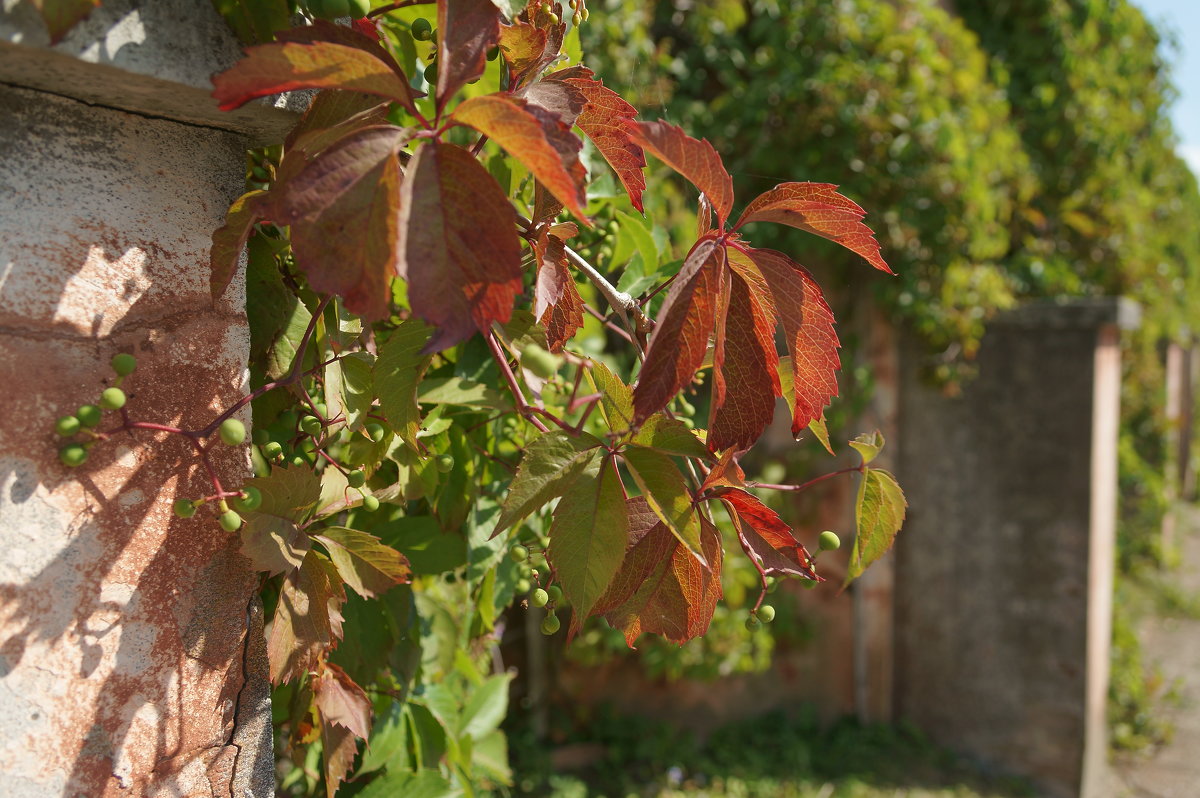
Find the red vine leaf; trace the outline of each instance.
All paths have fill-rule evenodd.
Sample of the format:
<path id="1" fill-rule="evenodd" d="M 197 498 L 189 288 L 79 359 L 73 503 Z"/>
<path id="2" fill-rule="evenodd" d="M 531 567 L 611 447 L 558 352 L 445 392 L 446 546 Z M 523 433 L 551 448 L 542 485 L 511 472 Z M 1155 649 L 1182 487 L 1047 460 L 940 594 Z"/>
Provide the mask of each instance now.
<path id="1" fill-rule="evenodd" d="M 583 324 L 583 303 L 567 263 L 564 239 L 554 233 L 573 235 L 574 225 L 560 225 L 539 232 L 537 239 L 532 242 L 538 268 L 534 291 L 534 313 L 537 320 L 546 328 L 548 348 L 553 352 L 560 352 L 565 344 Z"/>
<path id="2" fill-rule="evenodd" d="M 298 89 L 342 89 L 374 95 L 397 101 L 410 110 L 415 110 L 412 89 L 394 63 L 357 47 L 338 43 L 315 41 L 310 43 L 278 42 L 254 46 L 246 49 L 246 57 L 224 72 L 213 77 L 214 95 L 222 110 L 232 110 L 255 98 Z"/>
<path id="3" fill-rule="evenodd" d="M 591 611 L 596 615 L 603 615 L 613 627 L 622 630 L 631 649 L 641 633 L 654 633 L 680 644 L 707 632 L 717 601 L 722 596 L 720 578 L 723 556 L 719 531 L 705 519 L 701 519 L 701 537 L 704 555 L 710 567 L 703 566 L 677 539 L 640 498 L 627 501 L 630 545 L 620 568 L 608 589 Z"/>
<path id="4" fill-rule="evenodd" d="M 737 454 L 735 450 L 729 449 L 724 452 L 715 466 L 710 470 L 702 484 L 700 491 L 702 493 L 711 487 L 720 486 L 729 486 L 741 488 L 745 488 L 745 474 L 737 460 Z"/>
<path id="5" fill-rule="evenodd" d="M 269 670 L 272 683 L 279 684 L 294 679 L 315 668 L 324 650 L 341 637 L 341 605 L 345 600 L 345 593 L 332 564 L 310 549 L 300 568 L 290 573 L 283 583 L 274 616 L 268 647 Z"/>
<path id="6" fill-rule="evenodd" d="M 781 391 L 778 375 L 778 356 L 774 343 L 775 311 L 766 295 L 766 285 L 752 287 L 744 275 L 730 271 L 723 311 L 718 313 L 713 359 L 714 376 L 707 446 L 714 451 L 747 449 L 758 439 L 773 417 L 776 398 Z"/>
<path id="7" fill-rule="evenodd" d="M 340 725 L 323 723 L 321 727 L 322 755 L 326 793 L 327 798 L 334 798 L 340 784 L 352 767 L 357 751 L 355 736 L 350 730 Z"/>
<path id="8" fill-rule="evenodd" d="M 436 96 L 438 109 L 443 108 L 450 97 L 465 84 L 483 74 L 486 67 L 486 52 L 499 42 L 501 12 L 490 0 L 438 0 L 438 16 L 439 46 Z"/>
<path id="9" fill-rule="evenodd" d="M 334 724 L 344 727 L 360 738 L 367 739 L 370 733 L 371 703 L 362 687 L 355 683 L 343 669 L 332 663 L 326 663 L 323 672 L 313 679 L 312 686 L 314 702 L 320 711 L 322 721 L 327 724 Z"/>
<path id="10" fill-rule="evenodd" d="M 411 131 L 388 126 L 366 128 L 352 133 L 325 149 L 282 185 L 283 195 L 275 201 L 274 222 L 291 226 L 291 242 L 297 264 L 305 273 L 313 290 L 342 296 L 348 309 L 372 321 L 387 316 L 390 306 L 390 281 L 395 270 L 397 227 L 401 178 L 398 152 L 411 136 Z"/>
<path id="11" fill-rule="evenodd" d="M 871 229 L 861 221 L 866 212 L 854 202 L 837 192 L 835 185 L 809 182 L 793 182 L 781 184 L 759 196 L 748 205 L 734 227 L 735 230 L 750 222 L 767 221 L 788 225 L 824 237 L 862 256 L 876 269 L 893 274 L 881 255 L 881 249 Z"/>
<path id="12" fill-rule="evenodd" d="M 451 117 L 451 121 L 469 126 L 490 137 L 530 171 L 564 206 L 582 220 L 586 220 L 585 195 L 586 171 L 578 156 L 582 143 L 556 115 L 511 94 L 498 93 L 467 99 L 456 107 Z"/>
<path id="13" fill-rule="evenodd" d="M 227 212 L 225 223 L 213 233 L 210 254 L 210 290 L 214 302 L 221 296 L 236 273 L 241 253 L 253 231 L 255 224 L 264 218 L 267 193 L 263 191 L 251 191 L 236 199 Z"/>
<path id="14" fill-rule="evenodd" d="M 301 162 L 313 156 L 345 135 L 361 127 L 387 124 L 386 114 L 388 103 L 381 101 L 378 97 L 349 91 L 325 90 L 318 92 L 296 126 L 289 132 L 284 144 L 284 161 L 298 155 Z M 294 171 L 281 164 L 280 172 Z"/>
<path id="15" fill-rule="evenodd" d="M 791 361 L 794 402 L 792 433 L 798 436 L 813 419 L 821 418 L 823 409 L 838 392 L 836 373 L 841 366 L 837 350 L 840 345 L 834 329 L 834 317 L 824 299 L 820 288 L 809 273 L 785 255 L 772 250 L 749 249 L 746 253 L 731 249 L 730 262 L 734 269 L 746 275 L 760 275 L 767 285 L 783 327 Z"/>
<path id="16" fill-rule="evenodd" d="M 707 140 L 691 138 L 680 128 L 665 122 L 652 122 L 630 123 L 633 140 L 690 181 L 710 202 L 717 215 L 717 226 L 723 228 L 732 208 L 734 198 L 732 180 L 721 160 L 719 155 Z"/>
<path id="17" fill-rule="evenodd" d="M 702 365 L 715 321 L 720 283 L 725 266 L 725 247 L 712 240 L 703 240 L 692 249 L 670 289 L 659 314 L 634 394 L 635 424 L 639 425 L 662 408 L 685 386 L 690 383 L 696 370 Z"/>
<path id="18" fill-rule="evenodd" d="M 476 331 L 486 331 L 494 321 L 508 322 L 515 299 L 522 289 L 521 246 L 516 230 L 516 215 L 503 190 L 492 177 L 468 152 L 456 146 L 433 141 L 419 147 L 409 164 L 401 193 L 398 270 L 408 283 L 409 300 L 414 314 L 438 328 L 423 351 L 436 352 L 466 339 Z"/>
<path id="19" fill-rule="evenodd" d="M 510 25 L 502 25 L 499 36 L 499 46 L 503 52 L 509 72 L 509 86 L 514 89 L 522 87 L 533 77 L 556 60 L 563 41 L 562 33 L 552 28 L 541 28 L 523 21 L 517 21 Z"/>
<path id="20" fill-rule="evenodd" d="M 643 211 L 642 194 L 646 186 L 644 172 L 646 162 L 643 149 L 634 139 L 632 122 L 637 113 L 635 108 L 593 76 L 592 71 L 580 66 L 550 74 L 539 85 L 558 82 L 572 86 L 582 94 L 585 104 L 574 121 L 591 141 L 613 169 L 629 195 L 632 205 L 639 211 Z"/>
<path id="21" fill-rule="evenodd" d="M 725 487 L 713 490 L 710 495 L 720 498 L 727 506 L 735 519 L 740 543 L 747 554 L 760 565 L 766 574 L 782 576 L 796 575 L 815 580 L 819 579 L 813 567 L 813 561 L 806 549 L 795 537 L 791 528 L 772 510 L 764 505 L 758 498 L 743 490 Z"/>
<path id="22" fill-rule="evenodd" d="M 321 19 L 316 19 L 310 24 L 287 29 L 279 32 L 275 37 L 277 41 L 307 44 L 325 42 L 352 47 L 374 56 L 387 65 L 407 85 L 409 81 L 408 77 L 392 55 L 380 42 L 378 31 L 370 24 L 365 30 L 358 26 L 348 27 L 340 25 Z M 411 98 L 425 95 L 409 87 L 410 103 L 405 103 L 405 107 L 411 109 Z"/>

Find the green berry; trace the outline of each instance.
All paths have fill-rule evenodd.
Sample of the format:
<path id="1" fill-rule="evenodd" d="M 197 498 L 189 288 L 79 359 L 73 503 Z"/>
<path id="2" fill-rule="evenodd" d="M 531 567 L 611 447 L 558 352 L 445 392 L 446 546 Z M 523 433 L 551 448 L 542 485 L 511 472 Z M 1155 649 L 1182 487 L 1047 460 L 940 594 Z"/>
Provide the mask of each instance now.
<path id="1" fill-rule="evenodd" d="M 255 430 L 252 436 L 252 440 L 255 445 L 264 446 L 270 442 L 270 435 L 268 431 L 260 428 Z"/>
<path id="2" fill-rule="evenodd" d="M 443 474 L 448 473 L 453 470 L 455 462 L 453 455 L 447 454 L 441 454 L 436 457 L 435 461 L 435 465 L 438 472 Z"/>
<path id="3" fill-rule="evenodd" d="M 294 430 L 299 419 L 298 413 L 294 410 L 288 410 L 281 413 L 276 420 L 278 424 L 285 429 L 290 430 Z"/>
<path id="4" fill-rule="evenodd" d="M 749 631 L 753 631 L 757 629 L 761 624 L 757 617 L 751 615 L 746 619 L 745 624 L 745 628 Z"/>
<path id="5" fill-rule="evenodd" d="M 802 587 L 806 589 L 815 589 L 818 584 L 817 580 L 809 579 L 802 579 L 801 582 Z"/>
<path id="6" fill-rule="evenodd" d="M 237 446 L 243 443 L 246 436 L 246 432 L 244 424 L 240 420 L 233 418 L 228 418 L 221 423 L 218 433 L 220 438 L 223 443 L 229 446 Z"/>
<path id="7" fill-rule="evenodd" d="M 368 423 L 365 427 L 365 432 L 372 442 L 378 443 L 382 441 L 386 433 L 385 427 L 377 423 Z"/>
<path id="8" fill-rule="evenodd" d="M 55 428 L 58 435 L 68 437 L 77 433 L 81 427 L 80 419 L 72 415 L 60 417 L 56 422 Z"/>
<path id="9" fill-rule="evenodd" d="M 364 494 L 362 501 L 362 508 L 367 512 L 374 512 L 379 509 L 380 503 L 378 499 L 374 496 L 369 494 Z"/>
<path id="10" fill-rule="evenodd" d="M 530 580 L 527 578 L 522 578 L 517 581 L 515 589 L 518 594 L 528 593 L 532 587 Z"/>
<path id="11" fill-rule="evenodd" d="M 352 19 L 361 19 L 367 16 L 371 9 L 371 4 L 370 0 L 349 0 L 348 4 L 349 10 L 349 14 Z"/>
<path id="12" fill-rule="evenodd" d="M 193 501 L 186 499 L 177 499 L 173 504 L 173 511 L 176 516 L 182 519 L 190 518 L 194 516 L 196 511 L 196 506 Z"/>
<path id="13" fill-rule="evenodd" d="M 310 11 L 314 16 L 329 20 L 335 20 L 349 15 L 349 5 L 347 0 L 308 0 L 307 4 Z"/>
<path id="14" fill-rule="evenodd" d="M 556 374 L 561 364 L 561 358 L 553 354 L 537 344 L 530 344 L 522 350 L 520 358 L 521 365 L 537 376 L 543 379 L 548 379 Z"/>
<path id="15" fill-rule="evenodd" d="M 310 415 L 303 418 L 300 423 L 300 427 L 303 432 L 309 435 L 316 436 L 321 433 L 323 426 L 319 418 Z"/>
<path id="16" fill-rule="evenodd" d="M 827 530 L 822 532 L 819 538 L 819 548 L 823 551 L 829 551 L 836 550 L 840 547 L 841 543 L 839 536 L 833 531 Z"/>
<path id="17" fill-rule="evenodd" d="M 79 407 L 75 415 L 79 420 L 80 424 L 85 427 L 95 427 L 101 422 L 102 412 L 98 406 L 89 404 Z"/>
<path id="18" fill-rule="evenodd" d="M 576 28 L 582 24 L 583 18 L 581 13 L 577 11 L 572 16 L 572 23 Z"/>
<path id="19" fill-rule="evenodd" d="M 68 444 L 59 450 L 60 461 L 68 467 L 76 467 L 82 465 L 86 460 L 88 456 L 88 452 L 86 448 L 79 444 Z"/>
<path id="20" fill-rule="evenodd" d="M 359 488 L 363 486 L 366 480 L 364 472 L 360 469 L 356 469 L 346 473 L 346 477 L 349 487 L 354 488 Z"/>
<path id="21" fill-rule="evenodd" d="M 240 509 L 246 511 L 252 511 L 256 509 L 261 505 L 263 497 L 261 492 L 257 487 L 251 486 L 245 486 L 242 490 L 243 496 L 238 498 L 234 499 L 234 504 Z"/>
<path id="22" fill-rule="evenodd" d="M 510 558 L 513 562 L 520 563 L 527 561 L 529 554 L 529 550 L 524 546 L 520 544 L 516 544 L 510 548 L 509 553 Z"/>
<path id="23" fill-rule="evenodd" d="M 547 636 L 551 636 L 558 632 L 561 627 L 561 621 L 554 615 L 548 615 L 543 620 L 540 627 L 541 632 Z"/>
<path id="24" fill-rule="evenodd" d="M 590 15 L 589 10 L 585 7 L 582 11 L 582 17 L 583 21 L 587 21 Z"/>
<path id="25" fill-rule="evenodd" d="M 538 608 L 545 607 L 549 602 L 549 596 L 547 591 L 541 588 L 537 588 L 531 593 L 529 601 L 531 605 Z"/>
<path id="26" fill-rule="evenodd" d="M 429 41 L 432 37 L 432 25 L 427 19 L 421 18 L 414 20 L 410 27 L 411 34 L 413 38 L 419 41 Z"/>
<path id="27" fill-rule="evenodd" d="M 283 447 L 279 442 L 271 441 L 262 446 L 262 453 L 265 458 L 269 460 L 274 460 L 282 456 L 283 452 Z"/>
<path id="28" fill-rule="evenodd" d="M 424 71 L 423 76 L 428 83 L 432 85 L 437 83 L 438 68 L 436 62 L 427 66 Z"/>
<path id="29" fill-rule="evenodd" d="M 773 606 L 764 604 L 760 606 L 757 612 L 757 619 L 763 623 L 770 623 L 776 618 L 776 612 Z"/>
<path id="30" fill-rule="evenodd" d="M 243 519 L 235 510 L 228 510 L 219 515 L 219 522 L 222 528 L 228 532 L 232 532 L 236 531 L 241 527 Z"/>
<path id="31" fill-rule="evenodd" d="M 122 408 L 126 403 L 126 395 L 120 388 L 114 387 L 103 389 L 98 403 L 101 408 L 108 410 L 116 410 Z"/>
<path id="32" fill-rule="evenodd" d="M 549 600 L 556 604 L 561 601 L 563 595 L 561 587 L 557 585 L 552 585 L 548 588 Z"/>
<path id="33" fill-rule="evenodd" d="M 558 25 L 560 21 L 560 18 L 558 14 L 551 12 L 548 16 L 552 24 Z"/>
<path id="34" fill-rule="evenodd" d="M 291 459 L 291 464 L 295 467 L 305 467 L 309 465 L 308 460 L 304 456 L 300 454 L 295 454 Z"/>
<path id="35" fill-rule="evenodd" d="M 136 358 L 132 355 L 125 353 L 119 353 L 111 359 L 110 364 L 114 371 L 119 376 L 126 376 L 132 373 L 136 369 L 137 363 Z"/>

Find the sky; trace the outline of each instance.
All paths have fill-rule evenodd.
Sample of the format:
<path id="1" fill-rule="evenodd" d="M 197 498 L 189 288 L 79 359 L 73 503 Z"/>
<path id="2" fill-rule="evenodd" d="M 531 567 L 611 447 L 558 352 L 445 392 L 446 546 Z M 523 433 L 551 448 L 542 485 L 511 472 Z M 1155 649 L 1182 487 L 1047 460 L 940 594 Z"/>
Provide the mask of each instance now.
<path id="1" fill-rule="evenodd" d="M 1133 0 L 1162 31 L 1173 32 L 1180 47 L 1171 56 L 1172 64 L 1172 80 L 1180 94 L 1171 110 L 1175 128 L 1181 140 L 1179 153 L 1190 165 L 1194 173 L 1200 176 L 1200 0 Z"/>

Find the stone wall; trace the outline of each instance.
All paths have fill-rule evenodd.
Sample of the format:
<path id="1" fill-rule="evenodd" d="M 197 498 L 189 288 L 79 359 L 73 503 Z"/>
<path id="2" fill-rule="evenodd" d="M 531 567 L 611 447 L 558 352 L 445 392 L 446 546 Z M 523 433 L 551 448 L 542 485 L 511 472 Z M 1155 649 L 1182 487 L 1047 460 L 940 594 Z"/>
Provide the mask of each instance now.
<path id="1" fill-rule="evenodd" d="M 948 398 L 920 382 L 914 347 L 907 348 L 900 392 L 899 476 L 909 499 L 909 516 L 897 543 L 895 696 L 897 715 L 918 725 L 939 741 L 996 768 L 1031 777 L 1051 796 L 1095 795 L 1106 751 L 1105 714 L 1110 639 L 1116 503 L 1116 452 L 1120 382 L 1119 328 L 1136 322 L 1136 309 L 1114 299 L 1028 306 L 999 318 L 989 329 L 979 354 L 979 375 L 958 398 Z"/>
<path id="2" fill-rule="evenodd" d="M 140 367 L 124 384 L 134 419 L 198 428 L 245 392 L 248 337 L 240 282 L 215 307 L 208 294 L 208 238 L 242 188 L 245 148 L 283 132 L 293 115 L 264 105 L 222 116 L 209 96 L 208 78 L 236 58 L 238 47 L 209 2 L 111 0 L 53 48 L 29 2 L 4 1 L 0 27 L 0 299 L 0 381 L 6 388 L 7 408 L 0 426 L 0 689 L 0 724 L 7 742 L 0 763 L 5 795 L 270 795 L 274 792 L 269 700 L 256 576 L 209 512 L 186 521 L 173 518 L 172 499 L 210 494 L 212 487 L 189 446 L 178 437 L 151 433 L 121 434 L 94 448 L 86 465 L 71 470 L 58 463 L 54 419 L 95 398 L 113 375 L 107 362 L 117 351 L 135 354 Z M 228 449 L 215 465 L 233 487 L 248 473 L 248 462 Z"/>

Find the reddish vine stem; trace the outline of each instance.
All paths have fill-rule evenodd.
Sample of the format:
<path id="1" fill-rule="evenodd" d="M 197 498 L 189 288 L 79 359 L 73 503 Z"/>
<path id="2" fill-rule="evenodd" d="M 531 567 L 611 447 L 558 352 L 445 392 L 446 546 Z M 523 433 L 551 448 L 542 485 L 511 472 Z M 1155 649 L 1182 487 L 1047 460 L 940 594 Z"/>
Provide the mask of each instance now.
<path id="1" fill-rule="evenodd" d="M 533 413 L 534 409 L 525 399 L 514 374 L 504 354 L 494 333 L 489 331 L 485 336 L 491 353 L 500 369 L 516 405 L 518 412 L 531 424 L 541 432 L 546 433 L 550 429 Z"/>
<path id="2" fill-rule="evenodd" d="M 367 13 L 367 18 L 373 18 L 381 16 L 392 11 L 416 5 L 429 4 L 436 2 L 436 0 L 397 0 L 399 1 L 373 9 Z"/>
<path id="3" fill-rule="evenodd" d="M 860 465 L 843 468 L 814 478 L 798 485 L 794 485 L 763 483 L 751 482 L 747 484 L 751 487 L 781 491 L 799 492 L 821 482 L 842 474 L 863 471 L 864 465 Z"/>
<path id="4" fill-rule="evenodd" d="M 583 302 L 583 309 L 602 323 L 605 327 L 613 332 L 630 344 L 635 344 L 634 339 L 627 330 L 613 323 L 609 317 L 601 313 L 590 305 Z"/>

